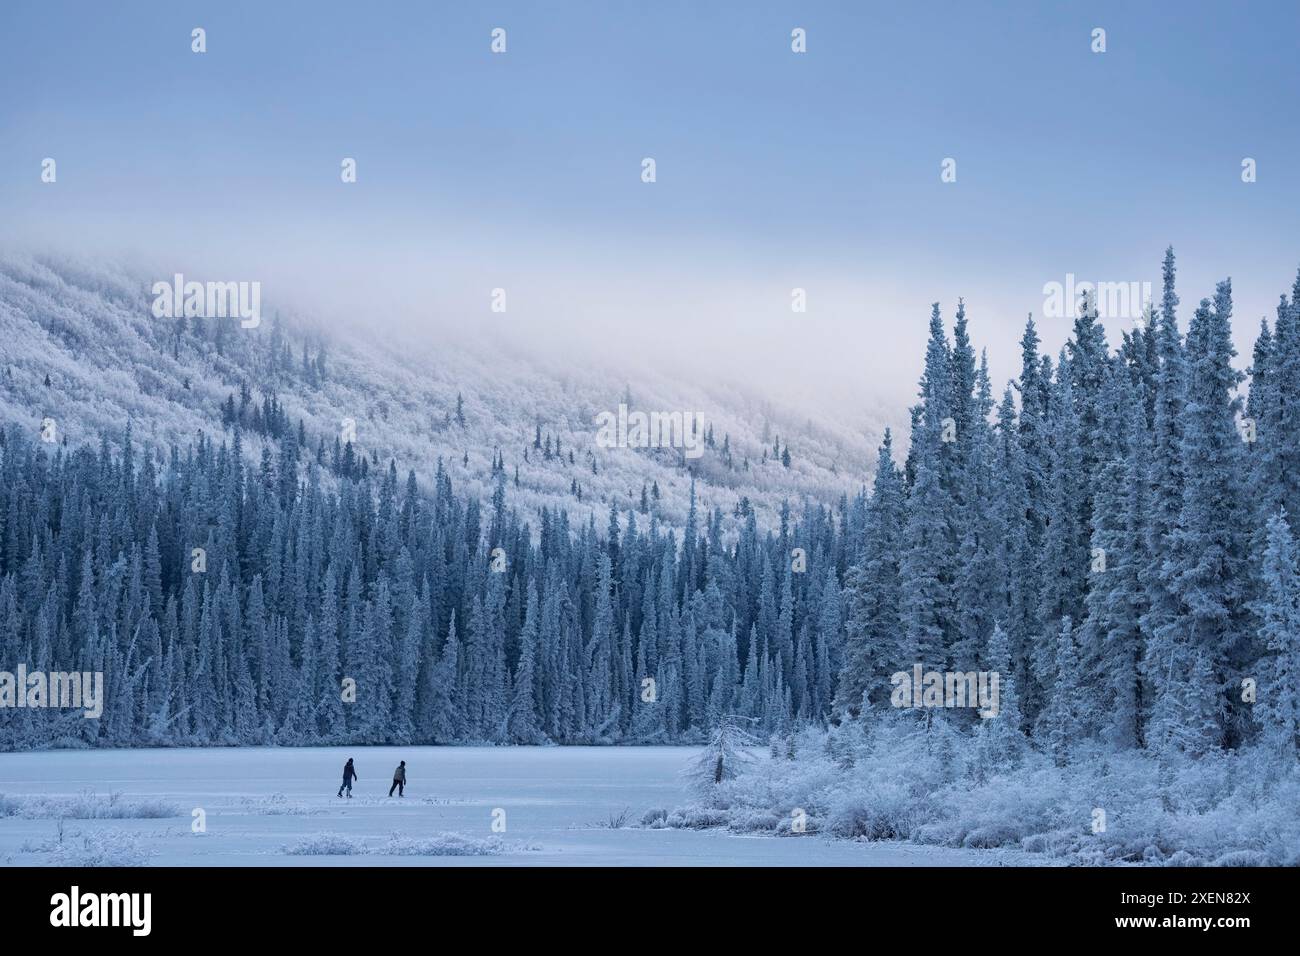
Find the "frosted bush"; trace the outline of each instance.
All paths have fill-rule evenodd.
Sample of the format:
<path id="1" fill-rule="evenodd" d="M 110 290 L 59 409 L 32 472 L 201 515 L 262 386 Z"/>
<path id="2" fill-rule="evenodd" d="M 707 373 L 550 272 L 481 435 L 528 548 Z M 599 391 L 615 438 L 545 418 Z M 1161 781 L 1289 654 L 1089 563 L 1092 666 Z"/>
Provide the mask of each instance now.
<path id="1" fill-rule="evenodd" d="M 133 867 L 146 865 L 152 853 L 140 835 L 120 830 L 98 830 L 76 834 L 50 845 L 51 864 L 60 867 Z"/>
<path id="2" fill-rule="evenodd" d="M 1021 839 L 1021 828 L 1007 822 L 999 822 L 974 828 L 967 833 L 962 840 L 962 846 L 970 848 L 991 848 L 1014 845 L 1018 845 Z"/>
<path id="3" fill-rule="evenodd" d="M 1034 853 L 1040 853 L 1055 857 L 1065 857 L 1076 853 L 1081 845 L 1082 836 L 1077 830 L 1060 829 L 1033 834 L 1022 838 L 1021 846 L 1023 850 Z"/>
<path id="4" fill-rule="evenodd" d="M 322 856 L 357 855 L 366 852 L 362 843 L 344 835 L 330 832 L 322 832 L 302 838 L 294 844 L 284 847 L 283 851 L 286 855 L 297 856 Z"/>
<path id="5" fill-rule="evenodd" d="M 729 811 L 712 808 L 692 807 L 687 807 L 673 811 L 665 821 L 667 826 L 675 828 L 704 829 L 725 826 L 730 822 L 731 817 Z"/>
<path id="6" fill-rule="evenodd" d="M 498 837 L 483 839 L 473 838 L 450 832 L 444 832 L 425 837 L 409 837 L 393 832 L 385 842 L 374 845 L 335 832 L 322 832 L 304 838 L 282 850 L 286 855 L 301 856 L 335 856 L 356 855 L 389 856 L 481 856 L 494 855 L 513 850 L 532 850 L 538 848 L 530 844 L 510 843 Z"/>
<path id="7" fill-rule="evenodd" d="M 1300 769 L 1259 750 L 1210 754 L 1197 760 L 1179 757 L 1159 758 L 1142 751 L 1113 752 L 1087 741 L 1077 744 L 1072 762 L 1063 768 L 1023 740 L 1011 759 L 991 767 L 982 741 L 946 720 L 920 721 L 887 713 L 875 716 L 869 729 L 850 723 L 816 735 L 797 734 L 793 759 L 780 746 L 704 796 L 699 803 L 673 810 L 656 825 L 693 828 L 720 827 L 757 832 L 775 818 L 774 832 L 791 832 L 791 809 L 802 808 L 810 825 L 837 837 L 870 840 L 892 839 L 968 848 L 1012 847 L 1082 865 L 1299 865 L 1300 853 Z"/>
<path id="8" fill-rule="evenodd" d="M 393 833 L 388 841 L 373 852 L 383 855 L 402 856 L 483 856 L 501 854 L 512 847 L 499 837 L 483 839 L 472 838 L 449 832 L 444 832 L 425 838 L 407 838 Z"/>
<path id="9" fill-rule="evenodd" d="M 802 819 L 802 829 L 796 829 L 794 816 L 789 816 L 779 819 L 774 832 L 777 836 L 786 837 L 796 837 L 819 833 L 823 827 L 822 822 L 816 817 L 809 815 Z"/>
<path id="10" fill-rule="evenodd" d="M 736 832 L 756 832 L 760 831 L 773 832 L 782 822 L 782 818 L 770 810 L 747 810 L 743 809 L 732 812 L 728 828 Z"/>
<path id="11" fill-rule="evenodd" d="M 1227 853 L 1214 860 L 1212 865 L 1224 867 L 1238 867 L 1267 866 L 1272 865 L 1269 857 L 1261 851 L 1247 850 L 1240 850 Z"/>
<path id="12" fill-rule="evenodd" d="M 850 838 L 864 838 L 868 840 L 908 839 L 925 811 L 914 803 L 907 788 L 895 782 L 887 781 L 875 786 L 863 788 L 839 788 L 831 795 L 827 817 L 827 830 L 835 835 Z"/>
<path id="13" fill-rule="evenodd" d="M 668 815 L 668 811 L 663 808 L 652 808 L 643 814 L 641 822 L 641 826 L 652 827 L 659 827 L 663 825 Z"/>
<path id="14" fill-rule="evenodd" d="M 117 793 L 101 795 L 86 791 L 74 796 L 66 797 L 38 796 L 0 797 L 0 819 L 7 816 L 31 819 L 158 819 L 185 815 L 179 806 L 155 798 L 143 799 L 124 799 Z"/>

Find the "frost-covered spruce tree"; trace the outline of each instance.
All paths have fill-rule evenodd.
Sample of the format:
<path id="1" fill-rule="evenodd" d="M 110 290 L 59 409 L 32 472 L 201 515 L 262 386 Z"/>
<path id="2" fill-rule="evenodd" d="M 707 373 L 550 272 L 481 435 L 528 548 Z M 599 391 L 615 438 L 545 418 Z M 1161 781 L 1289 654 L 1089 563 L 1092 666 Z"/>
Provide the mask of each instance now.
<path id="1" fill-rule="evenodd" d="M 1244 446 L 1249 472 L 1249 503 L 1254 518 L 1250 539 L 1250 552 L 1257 557 L 1267 550 L 1269 522 L 1280 511 L 1284 511 L 1294 532 L 1296 509 L 1300 509 L 1300 416 L 1300 302 L 1282 295 L 1277 308 L 1276 322 L 1272 332 L 1263 318 L 1252 358 L 1250 387 L 1243 436 L 1247 441 Z M 1263 561 L 1255 560 L 1250 563 L 1250 601 L 1254 604 L 1262 598 L 1266 585 L 1263 579 Z M 1294 291 L 1300 294 L 1300 281 L 1298 277 Z"/>
<path id="2" fill-rule="evenodd" d="M 1037 557 L 1042 551 L 1049 510 L 1050 441 L 1049 432 L 1050 377 L 1045 372 L 1044 357 L 1039 354 L 1039 338 L 1031 315 L 1027 320 L 1021 343 L 1021 374 L 1016 384 L 1020 397 L 1020 410 L 1015 424 L 1024 478 L 1023 514 L 1027 549 L 1035 559 L 1019 567 L 1013 578 L 1020 592 L 1017 602 L 1036 607 L 1040 591 Z"/>
<path id="3" fill-rule="evenodd" d="M 900 602 L 899 553 L 902 541 L 905 503 L 902 475 L 893 461 L 891 433 L 887 428 L 879 451 L 871 498 L 868 506 L 861 559 L 847 573 L 844 588 L 844 604 L 846 614 L 844 664 L 839 674 L 835 708 L 841 714 L 857 715 L 866 695 L 878 702 L 886 698 L 887 675 L 901 657 L 898 645 L 900 624 L 899 613 Z"/>
<path id="4" fill-rule="evenodd" d="M 774 628 L 767 633 L 766 638 L 772 653 L 772 658 L 778 671 L 787 680 L 793 671 L 794 641 L 794 615 L 790 563 L 783 560 L 780 565 L 782 571 L 780 576 L 781 582 L 777 606 L 778 610 Z"/>
<path id="5" fill-rule="evenodd" d="M 945 624 L 952 620 L 947 581 L 942 572 L 950 552 L 944 515 L 947 498 L 939 483 L 939 476 L 928 451 L 922 450 L 917 454 L 916 479 L 909 500 L 900 570 L 900 619 L 902 627 L 901 653 L 907 662 L 918 662 L 928 667 L 947 667 Z M 920 443 L 923 447 L 931 442 L 923 429 Z"/>
<path id="6" fill-rule="evenodd" d="M 379 743 L 389 739 L 394 691 L 394 671 L 391 663 L 395 657 L 391 628 L 391 606 L 387 582 L 381 579 L 376 589 L 374 600 L 365 604 L 359 641 L 358 657 L 359 661 L 356 702 L 353 706 L 357 712 L 358 722 L 354 729 L 356 738 L 361 742 Z"/>
<path id="7" fill-rule="evenodd" d="M 903 655 L 908 665 L 918 662 L 927 667 L 946 668 L 954 621 L 952 587 L 955 549 L 952 537 L 954 504 L 946 482 L 948 455 L 944 443 L 948 351 L 936 302 L 933 308 L 925 369 L 921 385 L 922 411 L 912 441 L 915 477 L 908 496 L 900 565 L 900 614 Z"/>
<path id="8" fill-rule="evenodd" d="M 1038 632 L 1036 586 L 1039 555 L 1030 546 L 1028 532 L 1028 503 L 1024 457 L 1021 447 L 1012 392 L 1008 385 L 998 409 L 995 461 L 991 514 L 992 534 L 997 562 L 1002 571 L 993 606 L 995 618 L 1003 623 L 1011 649 L 1009 673 L 1015 673 L 1021 688 L 1030 686 L 1028 671 L 1029 648 Z"/>
<path id="9" fill-rule="evenodd" d="M 1079 629 L 1081 664 L 1092 707 L 1084 716 L 1090 730 L 1102 730 L 1106 739 L 1120 748 L 1135 747 L 1140 736 L 1138 669 L 1143 649 L 1138 621 L 1146 603 L 1136 576 L 1145 555 L 1141 534 L 1144 516 L 1144 453 L 1141 447 L 1145 434 L 1145 407 L 1140 385 L 1133 385 L 1127 369 L 1115 362 L 1108 371 L 1101 391 L 1096 450 L 1100 460 L 1094 503 L 1086 606 L 1087 616 Z"/>
<path id="10" fill-rule="evenodd" d="M 1081 716 L 1094 706 L 1086 689 L 1081 685 L 1079 658 L 1072 620 L 1066 616 L 1061 618 L 1055 648 L 1050 700 L 1039 718 L 1036 734 L 1059 765 L 1065 765 L 1084 734 L 1085 724 Z"/>
<path id="11" fill-rule="evenodd" d="M 977 391 L 964 449 L 960 457 L 961 470 L 958 483 L 958 553 L 954 589 L 957 616 L 955 641 L 950 654 L 956 670 L 968 670 L 979 666 L 998 612 L 995 605 L 1002 589 L 1005 566 L 998 562 L 993 496 L 994 441 L 988 418 L 993 405 L 986 361 L 982 361 L 975 377 Z"/>
<path id="12" fill-rule="evenodd" d="M 952 588 L 954 619 L 949 629 L 947 652 L 957 670 L 974 666 L 987 635 L 989 590 L 986 521 L 987 485 L 985 468 L 987 445 L 987 422 L 983 415 L 980 376 L 966 318 L 964 302 L 959 299 L 953 327 L 953 343 L 948 362 L 947 419 L 941 432 L 942 453 L 947 458 L 945 475 L 951 504 L 950 537 L 953 547 Z"/>
<path id="13" fill-rule="evenodd" d="M 1155 378 L 1159 367 L 1156 345 L 1157 312 L 1154 303 L 1148 301 L 1143 306 L 1142 314 L 1133 330 L 1122 332 L 1120 349 L 1117 356 L 1128 371 L 1131 383 L 1143 393 L 1145 420 L 1149 423 L 1154 417 Z"/>
<path id="14" fill-rule="evenodd" d="M 338 598 L 336 578 L 332 566 L 325 574 L 320 617 L 318 627 L 317 676 L 313 690 L 320 705 L 318 716 L 321 741 L 338 741 L 343 739 L 346 732 L 341 691 L 341 681 L 338 634 Z"/>
<path id="15" fill-rule="evenodd" d="M 684 724 L 687 729 L 698 728 L 704 724 L 707 700 L 705 678 L 708 668 L 701 645 L 699 622 L 703 616 L 702 609 L 703 594 L 696 591 L 697 600 L 687 614 L 683 626 L 683 648 Z"/>
<path id="16" fill-rule="evenodd" d="M 1092 520 L 1093 500 L 1107 449 L 1113 441 L 1113 434 L 1103 420 L 1102 393 L 1109 368 L 1113 362 L 1108 353 L 1104 330 L 1098 320 L 1096 293 L 1089 289 L 1083 296 L 1074 324 L 1073 334 L 1066 344 L 1067 357 L 1062 363 L 1070 377 L 1072 398 L 1075 404 L 1081 476 L 1078 515 L 1081 543 L 1085 545 Z"/>
<path id="17" fill-rule="evenodd" d="M 521 744 L 535 744 L 544 740 L 537 714 L 536 703 L 536 677 L 535 670 L 539 632 L 539 606 L 536 590 L 530 579 L 524 623 L 519 634 L 519 658 L 513 681 L 513 695 L 509 712 L 509 730 L 511 742 Z"/>
<path id="18" fill-rule="evenodd" d="M 1113 617 L 1118 608 L 1112 598 L 1116 580 L 1112 567 L 1124 548 L 1123 470 L 1128 451 L 1125 438 L 1123 385 L 1128 373 L 1115 360 L 1107 365 L 1097 403 L 1093 454 L 1098 456 L 1086 573 L 1085 615 L 1080 622 L 1077 632 L 1083 684 L 1096 692 L 1098 699 L 1108 696 L 1100 693 L 1106 659 L 1104 643 L 1113 625 Z M 1090 732 L 1096 731 L 1104 711 L 1098 706 L 1081 715 Z"/>
<path id="19" fill-rule="evenodd" d="M 1269 371 L 1274 359 L 1274 336 L 1266 317 L 1262 317 L 1252 354 L 1252 362 L 1249 370 L 1250 382 L 1246 406 L 1246 416 L 1257 424 L 1267 415 L 1269 402 L 1267 393 L 1269 386 Z M 1284 293 L 1279 302 L 1278 311 L 1279 317 L 1291 307 Z M 1258 454 L 1258 449 L 1252 449 L 1254 459 Z M 1252 465 L 1257 465 L 1258 461 L 1253 461 Z"/>
<path id="20" fill-rule="evenodd" d="M 664 689 L 661 675 L 649 673 L 647 666 L 644 645 L 638 648 L 636 670 L 636 680 L 632 720 L 628 735 L 635 741 L 645 743 L 662 740 L 666 731 L 665 710 L 661 703 L 661 694 Z"/>
<path id="21" fill-rule="evenodd" d="M 1149 689 L 1144 686 L 1142 664 L 1145 657 L 1145 637 L 1140 622 L 1147 609 L 1147 594 L 1139 575 L 1150 559 L 1145 532 L 1148 519 L 1148 498 L 1145 480 L 1149 470 L 1146 442 L 1146 404 L 1143 398 L 1144 390 L 1139 383 L 1131 392 L 1127 403 L 1126 437 L 1128 457 L 1122 479 L 1125 487 L 1123 537 L 1117 558 L 1109 566 L 1115 572 L 1111 592 L 1116 603 L 1104 644 L 1103 671 L 1107 693 L 1103 737 L 1117 747 L 1126 748 L 1143 744 L 1142 732 L 1150 699 Z"/>
<path id="22" fill-rule="evenodd" d="M 697 791 L 707 793 L 725 782 L 736 778 L 754 760 L 750 750 L 763 746 L 750 730 L 757 722 L 753 718 L 729 714 L 723 716 L 712 730 L 706 748 L 684 769 L 683 774 Z"/>
<path id="23" fill-rule="evenodd" d="M 1282 510 L 1269 519 L 1262 575 L 1264 591 L 1255 611 L 1262 622 L 1260 637 L 1267 649 L 1261 662 L 1259 683 L 1254 713 L 1266 744 L 1294 758 L 1300 739 L 1300 570 L 1297 566 L 1296 543 Z"/>
<path id="24" fill-rule="evenodd" d="M 953 493 L 959 505 L 967 503 L 962 496 L 967 457 L 979 438 L 980 400 L 978 393 L 978 371 L 975 351 L 970 338 L 963 299 L 959 299 L 953 326 L 953 342 L 949 357 L 947 406 L 954 425 L 952 456 L 955 480 Z"/>
<path id="25" fill-rule="evenodd" d="M 1171 247 L 1164 256 L 1161 310 L 1156 334 L 1158 362 L 1149 446 L 1150 454 L 1146 485 L 1149 495 L 1148 516 L 1145 525 L 1147 560 L 1138 577 L 1146 592 L 1146 609 L 1139 620 L 1144 639 L 1143 680 L 1152 708 L 1165 692 L 1164 681 L 1174 675 L 1175 644 L 1181 636 L 1177 626 L 1181 613 L 1179 602 L 1165 569 L 1173 554 L 1174 534 L 1182 507 L 1184 484 L 1182 452 L 1186 374 L 1186 354 L 1176 315 L 1179 300 L 1175 290 L 1175 258 Z M 1168 692 L 1176 696 L 1177 687 Z"/>
<path id="26" fill-rule="evenodd" d="M 539 641 L 539 675 L 538 685 L 539 713 L 544 731 L 550 739 L 558 741 L 565 739 L 562 716 L 566 683 L 563 663 L 559 656 L 562 648 L 561 613 L 561 597 L 559 589 L 558 572 L 553 570 L 547 575 L 541 596 L 541 621 Z"/>
<path id="27" fill-rule="evenodd" d="M 982 764 L 1002 765 L 1015 762 L 1023 752 L 1026 742 L 1021 729 L 1022 716 L 1016 681 L 1013 671 L 1011 647 L 1009 636 L 999 623 L 995 623 L 984 657 L 990 669 L 998 674 L 998 709 L 996 715 L 981 718 L 977 726 L 978 744 L 978 758 Z"/>
<path id="28" fill-rule="evenodd" d="M 296 691 L 281 736 L 284 742 L 294 745 L 309 745 L 319 739 L 318 716 L 322 701 L 313 693 L 318 664 L 315 653 L 317 645 L 313 632 L 315 628 L 314 619 L 308 615 L 308 636 L 303 645 L 296 683 Z M 247 742 L 252 742 L 253 733 L 251 727 L 241 728 L 240 735 Z M 257 711 L 255 706 L 248 706 L 246 720 L 256 717 Z M 251 678 L 248 685 L 251 691 Z"/>
<path id="29" fill-rule="evenodd" d="M 820 607 L 815 618 L 815 642 L 809 650 L 812 667 L 811 682 L 813 695 L 809 716 L 816 719 L 826 715 L 831 708 L 834 696 L 834 675 L 843 665 L 843 607 L 840 580 L 833 565 L 827 567 L 820 595 Z M 808 620 L 810 633 L 814 630 L 811 613 Z"/>
<path id="30" fill-rule="evenodd" d="M 430 684 L 426 687 L 422 726 L 425 737 L 435 743 L 450 743 L 464 738 L 466 731 L 459 690 L 461 683 L 460 675 L 463 670 L 460 642 L 457 633 L 455 612 L 453 610 L 445 642 L 436 665 L 430 673 Z"/>
<path id="31" fill-rule="evenodd" d="M 392 732 L 400 742 L 414 739 L 423 636 L 428 628 L 424 620 L 425 609 L 417 594 L 412 594 L 406 619 L 406 625 L 399 634 L 398 652 L 394 678 L 394 701 L 392 718 Z"/>
<path id="32" fill-rule="evenodd" d="M 733 630 L 725 632 L 721 631 L 711 631 L 716 641 L 713 657 L 717 662 L 709 692 L 706 708 L 706 727 L 713 728 L 730 711 L 735 708 L 739 671 L 739 665 L 737 659 L 737 648 L 733 626 Z"/>
<path id="33" fill-rule="evenodd" d="M 1285 509 L 1294 531 L 1295 516 L 1300 513 L 1300 303 L 1283 295 L 1277 308 L 1275 325 L 1271 337 L 1264 323 L 1255 349 L 1248 413 L 1256 425 L 1256 442 L 1249 448 L 1252 464 L 1252 498 L 1257 508 L 1259 533 L 1256 544 L 1264 547 L 1267 524 L 1279 509 Z"/>
<path id="34" fill-rule="evenodd" d="M 1228 710 L 1233 698 L 1226 692 L 1241 673 L 1249 643 L 1245 602 L 1248 588 L 1242 503 L 1239 496 L 1244 458 L 1234 419 L 1238 401 L 1232 396 L 1240 376 L 1230 363 L 1235 354 L 1230 339 L 1231 283 L 1219 282 L 1213 302 L 1203 299 L 1194 316 L 1187 339 L 1188 369 L 1180 454 L 1184 477 L 1184 495 L 1177 526 L 1172 533 L 1172 550 L 1164 569 L 1168 584 L 1181 609 L 1178 618 L 1165 624 L 1163 638 L 1167 641 L 1186 635 L 1190 652 L 1184 666 L 1207 668 L 1211 678 L 1205 681 L 1174 664 L 1168 672 L 1174 681 L 1160 692 L 1194 697 L 1185 704 L 1196 714 L 1213 713 L 1219 729 L 1209 739 L 1190 743 L 1195 752 L 1239 741 L 1245 716 L 1239 709 Z"/>
<path id="35" fill-rule="evenodd" d="M 1216 749 L 1221 729 L 1221 709 L 1215 696 L 1196 690 L 1214 686 L 1214 672 L 1207 653 L 1189 640 L 1175 639 L 1170 646 L 1166 672 L 1161 675 L 1160 692 L 1154 700 L 1146 735 L 1148 749 L 1167 758 L 1177 752 L 1197 759 Z M 1182 695 L 1171 693 L 1170 689 L 1180 686 L 1186 690 Z"/>
<path id="36" fill-rule="evenodd" d="M 591 637 L 585 652 L 585 665 L 588 673 L 591 695 L 588 704 L 592 717 L 593 729 L 602 737 L 607 737 L 617 726 L 622 713 L 616 685 L 615 617 L 612 600 L 613 576 L 612 564 L 607 554 L 602 553 L 598 558 Z"/>
<path id="37" fill-rule="evenodd" d="M 1053 635 L 1058 633 L 1061 619 L 1081 620 L 1090 557 L 1085 530 L 1081 523 L 1084 476 L 1072 384 L 1067 370 L 1061 364 L 1052 391 L 1050 427 L 1051 441 L 1048 525 L 1041 559 L 1040 638 L 1034 645 L 1031 667 L 1036 684 L 1050 692 L 1054 686 L 1056 665 Z"/>

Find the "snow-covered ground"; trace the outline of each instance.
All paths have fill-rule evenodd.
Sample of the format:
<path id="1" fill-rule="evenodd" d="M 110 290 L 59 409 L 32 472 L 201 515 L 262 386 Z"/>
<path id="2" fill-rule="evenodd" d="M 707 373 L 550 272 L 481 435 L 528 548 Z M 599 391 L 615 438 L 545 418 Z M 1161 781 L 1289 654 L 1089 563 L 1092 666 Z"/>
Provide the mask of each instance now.
<path id="1" fill-rule="evenodd" d="M 347 748 L 52 751 L 0 755 L 0 865 L 80 864 L 90 861 L 185 865 L 841 865 L 856 866 L 989 865 L 1034 862 L 1004 851 L 968 850 L 804 837 L 739 836 L 719 830 L 642 829 L 638 825 L 646 810 L 679 806 L 690 799 L 678 772 L 695 751 L 691 748 L 534 748 L 353 747 Z M 414 844 L 454 833 L 490 855 L 466 856 L 390 855 L 375 852 L 395 843 L 409 853 Z M 284 848 L 314 843 L 321 834 L 341 836 L 343 845 L 368 851 L 360 855 L 289 855 Z M 105 813 L 157 812 L 158 802 L 177 815 L 151 818 L 57 819 L 62 811 Z M 342 766 L 351 755 L 360 776 L 351 801 L 336 798 Z M 406 798 L 387 797 L 393 769 L 401 759 L 408 761 Z M 204 810 L 206 833 L 192 833 L 193 810 Z M 505 832 L 493 831 L 494 811 L 504 811 Z M 614 830 L 609 824 L 626 810 L 626 826 Z"/>

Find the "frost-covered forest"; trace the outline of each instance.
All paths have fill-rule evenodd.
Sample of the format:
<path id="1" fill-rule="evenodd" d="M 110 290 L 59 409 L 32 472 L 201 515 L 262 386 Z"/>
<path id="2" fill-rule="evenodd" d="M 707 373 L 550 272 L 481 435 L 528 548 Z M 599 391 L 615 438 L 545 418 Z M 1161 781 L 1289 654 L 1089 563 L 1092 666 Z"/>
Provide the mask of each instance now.
<path id="1" fill-rule="evenodd" d="M 1300 280 L 1259 335 L 1244 396 L 1229 337 L 1231 286 L 1226 280 L 1180 324 L 1172 251 L 1158 308 L 1112 352 L 1087 300 L 1059 357 L 1041 355 L 1032 320 L 1024 330 L 1021 374 L 997 397 L 959 305 L 949 338 L 935 306 L 908 451 L 899 464 L 886 434 L 871 490 L 830 507 L 807 500 L 765 528 L 752 511 L 727 535 L 721 508 L 703 509 L 693 494 L 680 531 L 631 506 L 579 521 L 557 506 L 526 512 L 512 505 L 512 474 L 495 467 L 490 499 L 462 492 L 442 465 L 427 488 L 404 462 L 382 461 L 294 428 L 269 401 L 226 404 L 225 428 L 157 453 L 129 432 L 74 447 L 42 442 L 32 426 L 6 426 L 0 454 L 0 658 L 42 670 L 103 670 L 108 694 L 103 720 L 30 709 L 0 711 L 5 746 L 368 742 L 621 743 L 698 741 L 725 716 L 747 718 L 765 736 L 829 721 L 845 727 L 892 719 L 890 674 L 920 661 L 928 670 L 996 670 L 1004 676 L 999 718 L 980 721 L 973 710 L 927 711 L 925 722 L 1000 754 L 1030 748 L 1064 767 L 1082 753 L 1142 751 L 1200 758 L 1258 743 L 1294 763 L 1300 699 L 1300 594 L 1292 523 L 1300 508 Z M 243 448 L 247 432 L 260 438 L 256 461 Z M 354 680 L 355 703 L 339 691 Z"/>
<path id="2" fill-rule="evenodd" d="M 840 628 L 836 556 L 843 544 L 829 510 L 811 507 L 796 528 L 808 530 L 813 553 L 806 577 L 772 569 L 793 534 L 760 536 L 752 516 L 737 548 L 724 549 L 717 534 L 718 516 L 690 515 L 681 554 L 674 534 L 611 510 L 608 527 L 571 526 L 567 514 L 543 509 L 534 528 L 509 506 L 504 472 L 490 504 L 458 497 L 444 471 L 430 496 L 395 471 L 356 466 L 347 448 L 338 463 L 345 478 L 337 494 L 321 490 L 322 465 L 299 451 L 290 430 L 277 458 L 265 449 L 259 468 L 245 468 L 237 429 L 228 446 L 204 438 L 156 472 L 150 458 L 137 468 L 129 434 L 120 457 L 104 447 L 52 453 L 10 428 L 3 440 L 3 578 L 0 600 L 4 659 L 28 661 L 32 670 L 103 670 L 110 698 L 102 722 L 56 718 L 44 711 L 6 711 L 8 741 L 50 745 L 69 735 L 100 744 L 386 742 L 599 742 L 685 740 L 737 705 L 775 728 L 792 715 L 821 716 L 830 703 Z M 345 677 L 356 681 L 356 702 L 342 700 Z"/>

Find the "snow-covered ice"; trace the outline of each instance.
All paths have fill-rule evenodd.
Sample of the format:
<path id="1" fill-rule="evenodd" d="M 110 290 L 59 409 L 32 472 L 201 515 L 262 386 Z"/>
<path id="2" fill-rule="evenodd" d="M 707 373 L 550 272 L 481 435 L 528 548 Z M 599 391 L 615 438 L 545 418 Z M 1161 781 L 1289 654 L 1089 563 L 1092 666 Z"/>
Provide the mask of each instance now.
<path id="1" fill-rule="evenodd" d="M 803 837 L 741 836 L 718 830 L 641 829 L 637 825 L 647 809 L 679 806 L 691 799 L 679 773 L 696 749 L 679 747 L 589 748 L 350 747 L 346 748 L 165 749 L 33 752 L 0 754 L 0 803 L 9 799 L 10 816 L 0 809 L 0 865 L 43 865 L 114 862 L 204 866 L 393 865 L 825 865 L 842 866 L 982 865 L 1031 862 L 1019 854 Z M 49 807 L 96 808 L 117 794 L 116 800 L 156 811 L 158 803 L 175 805 L 175 817 L 64 819 L 58 847 L 60 824 Z M 342 845 L 368 848 L 362 855 L 291 855 L 286 852 L 322 835 L 340 836 Z M 408 855 L 410 850 L 436 848 L 443 834 L 454 834 L 453 847 L 483 841 L 484 855 Z M 353 756 L 360 776 L 351 801 L 336 797 L 344 761 Z M 407 761 L 408 784 L 405 798 L 387 797 L 394 766 Z M 206 813 L 206 833 L 192 833 L 193 810 Z M 493 832 L 494 810 L 504 810 L 505 832 Z M 615 830 L 609 824 L 626 810 L 627 826 Z"/>

